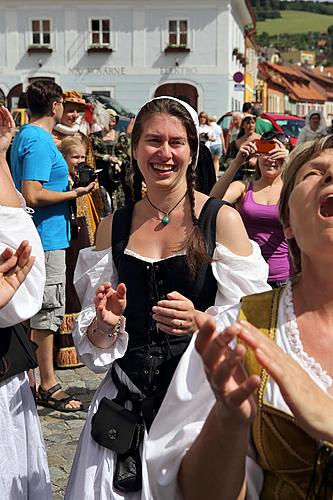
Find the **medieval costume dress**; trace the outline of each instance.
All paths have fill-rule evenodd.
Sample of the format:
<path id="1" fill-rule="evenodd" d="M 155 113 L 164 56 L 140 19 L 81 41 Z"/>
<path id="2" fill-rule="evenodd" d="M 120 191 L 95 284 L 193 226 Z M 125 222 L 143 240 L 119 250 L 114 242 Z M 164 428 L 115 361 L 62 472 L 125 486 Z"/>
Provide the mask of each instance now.
<path id="1" fill-rule="evenodd" d="M 252 352 L 248 349 L 245 359 L 245 365 L 248 374 L 260 374 L 261 382 L 257 392 L 257 415 L 252 426 L 252 443 L 248 451 L 246 467 L 247 500 L 291 500 L 301 500 L 308 498 L 326 499 L 324 486 L 320 496 L 313 496 L 313 492 L 321 481 L 325 481 L 329 457 L 332 456 L 333 444 L 321 446 L 298 426 L 290 410 L 282 397 L 278 386 L 265 370 L 261 370 Z M 204 372 L 202 361 L 194 346 L 194 338 L 178 366 L 178 367 L 165 399 L 157 417 L 153 423 L 146 448 L 146 456 L 153 498 L 161 500 L 181 499 L 177 486 L 177 476 L 183 457 L 201 430 L 209 413 L 216 400 Z M 222 331 L 239 319 L 247 319 L 276 341 L 279 347 L 301 365 L 321 389 L 326 392 L 332 384 L 332 379 L 316 360 L 309 356 L 304 350 L 297 325 L 293 301 L 292 286 L 290 281 L 286 287 L 247 297 L 238 305 L 231 308 L 215 317 L 218 331 Z M 219 310 L 211 310 L 213 314 Z"/>
<path id="2" fill-rule="evenodd" d="M 188 272 L 184 253 L 178 253 L 167 258 L 159 260 L 144 257 L 126 248 L 130 232 L 133 206 L 129 206 L 116 212 L 113 217 L 112 234 L 113 248 L 101 251 L 90 248 L 81 250 L 75 274 L 75 285 L 83 306 L 74 331 L 74 340 L 80 356 L 88 367 L 97 373 L 108 372 L 95 394 L 80 438 L 66 492 L 66 500 L 81 500 L 83 491 L 86 500 L 102 500 L 113 499 L 144 500 L 158 498 L 150 493 L 145 459 L 142 460 L 142 486 L 137 491 L 121 492 L 114 484 L 119 456 L 109 449 L 98 444 L 91 436 L 92 419 L 104 395 L 111 400 L 121 393 L 129 393 L 129 400 L 134 404 L 139 398 L 144 424 L 144 435 L 140 447 L 140 453 L 144 455 L 147 434 L 166 392 L 177 364 L 191 339 L 192 335 L 172 336 L 158 330 L 152 317 L 151 310 L 154 304 L 172 290 L 176 290 L 193 301 L 195 308 L 203 310 L 215 303 L 223 309 L 237 302 L 239 298 L 250 291 L 267 290 L 267 264 L 263 261 L 258 245 L 252 241 L 252 254 L 246 257 L 237 256 L 216 241 L 215 234 L 216 213 L 223 202 L 209 198 L 202 209 L 198 222 L 204 236 L 212 262 L 203 264 L 194 279 Z M 111 349 L 101 349 L 91 344 L 85 332 L 95 317 L 95 307 L 93 303 L 96 288 L 105 281 L 110 281 L 114 287 L 121 281 L 127 284 L 127 306 L 120 323 L 120 331 Z"/>
<path id="3" fill-rule="evenodd" d="M 118 155 L 117 147 L 120 134 L 116 130 L 114 140 L 104 140 L 102 130 L 91 134 L 90 139 L 91 137 L 96 164 L 96 168 L 101 171 L 98 176 L 100 184 L 105 188 L 109 195 L 111 200 L 111 211 L 113 212 L 125 205 L 125 195 L 123 185 L 122 174 L 123 168 L 121 159 Z M 113 161 L 109 160 L 110 155 L 115 160 Z"/>

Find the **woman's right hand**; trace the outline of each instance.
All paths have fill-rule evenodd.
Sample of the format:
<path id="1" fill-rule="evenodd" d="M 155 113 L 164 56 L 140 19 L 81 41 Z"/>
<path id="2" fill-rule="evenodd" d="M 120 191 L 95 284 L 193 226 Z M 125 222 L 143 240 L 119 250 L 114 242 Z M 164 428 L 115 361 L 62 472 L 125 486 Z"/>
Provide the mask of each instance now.
<path id="1" fill-rule="evenodd" d="M 253 158 L 257 156 L 257 150 L 256 146 L 254 142 L 244 142 L 240 147 L 240 148 L 235 159 L 239 164 L 240 165 L 241 165 Z"/>
<path id="2" fill-rule="evenodd" d="M 31 256 L 32 249 L 28 241 L 24 240 L 19 246 L 15 253 L 12 249 L 6 248 L 0 255 L 0 308 L 4 307 L 13 297 L 20 286 L 24 281 L 32 268 L 35 258 Z"/>
<path id="3" fill-rule="evenodd" d="M 237 325 L 226 328 L 222 333 L 217 333 L 215 322 L 209 315 L 202 313 L 198 313 L 195 318 L 199 330 L 196 342 L 196 348 L 202 359 L 204 366 L 207 378 L 215 395 L 217 402 L 217 408 L 222 419 L 226 419 L 240 425 L 250 425 L 256 414 L 256 405 L 252 395 L 259 385 L 260 381 L 259 377 L 255 375 L 247 377 L 243 368 L 242 363 L 245 352 L 245 347 L 241 345 L 237 345 L 234 350 L 229 347 L 229 343 L 236 338 L 239 332 L 239 328 Z"/>
<path id="4" fill-rule="evenodd" d="M 105 282 L 97 288 L 95 297 L 96 317 L 99 325 L 103 330 L 103 326 L 106 328 L 114 328 L 117 324 L 126 307 L 126 287 L 124 283 L 119 283 L 116 289 L 112 288 L 111 283 Z"/>

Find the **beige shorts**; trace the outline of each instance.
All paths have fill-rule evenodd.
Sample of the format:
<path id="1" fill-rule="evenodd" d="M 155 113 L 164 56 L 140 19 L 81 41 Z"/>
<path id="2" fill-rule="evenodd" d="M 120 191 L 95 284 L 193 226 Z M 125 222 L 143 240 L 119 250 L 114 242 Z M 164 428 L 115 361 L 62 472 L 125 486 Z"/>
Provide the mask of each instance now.
<path id="1" fill-rule="evenodd" d="M 63 319 L 65 312 L 65 293 L 66 275 L 65 250 L 54 250 L 45 252 L 45 259 L 46 281 L 44 292 L 42 307 L 40 311 L 35 316 L 30 319 L 30 327 L 33 329 L 57 331 Z"/>

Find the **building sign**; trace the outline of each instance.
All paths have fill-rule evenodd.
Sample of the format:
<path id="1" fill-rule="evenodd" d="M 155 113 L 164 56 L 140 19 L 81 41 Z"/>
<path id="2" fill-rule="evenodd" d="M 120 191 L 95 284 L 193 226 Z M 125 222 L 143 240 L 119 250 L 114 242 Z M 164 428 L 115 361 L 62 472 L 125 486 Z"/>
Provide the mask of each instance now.
<path id="1" fill-rule="evenodd" d="M 101 76 L 115 76 L 124 75 L 128 73 L 125 67 L 117 67 L 103 66 L 101 67 L 88 67 L 84 68 L 80 67 L 73 68 L 69 68 L 69 72 L 74 75 L 79 76 L 83 76 L 95 74 Z M 163 75 L 174 75 L 187 76 L 197 74 L 197 67 L 187 67 L 169 66 L 159 68 L 160 74 Z"/>
<path id="2" fill-rule="evenodd" d="M 69 72 L 72 74 L 79 76 L 83 76 L 93 74 L 112 76 L 120 75 L 124 75 L 125 73 L 125 67 L 117 67 L 101 66 L 103 67 L 99 67 L 73 68 L 69 68 Z"/>
<path id="3" fill-rule="evenodd" d="M 160 74 L 165 75 L 179 75 L 183 76 L 188 75 L 192 75 L 197 73 L 197 68 L 185 67 L 174 67 L 168 66 L 170 67 L 161 67 L 160 70 Z"/>
<path id="4" fill-rule="evenodd" d="M 245 85 L 246 84 L 239 83 L 235 83 L 234 86 L 234 91 L 244 91 Z"/>

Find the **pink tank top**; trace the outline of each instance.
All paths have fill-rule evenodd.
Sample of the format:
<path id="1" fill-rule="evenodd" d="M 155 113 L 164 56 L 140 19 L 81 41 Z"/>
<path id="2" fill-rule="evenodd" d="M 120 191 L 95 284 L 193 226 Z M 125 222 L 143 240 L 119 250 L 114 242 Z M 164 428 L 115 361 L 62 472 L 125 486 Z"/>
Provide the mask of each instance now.
<path id="1" fill-rule="evenodd" d="M 278 213 L 278 205 L 265 205 L 257 203 L 253 200 L 253 185 L 250 183 L 244 196 L 242 204 L 239 209 L 240 214 L 250 239 L 256 241 L 260 247 L 263 256 L 269 266 L 269 276 L 268 281 L 282 281 L 288 279 L 292 272 L 292 266 L 291 259 L 289 255 L 288 244 L 284 236 L 282 227 Z"/>

